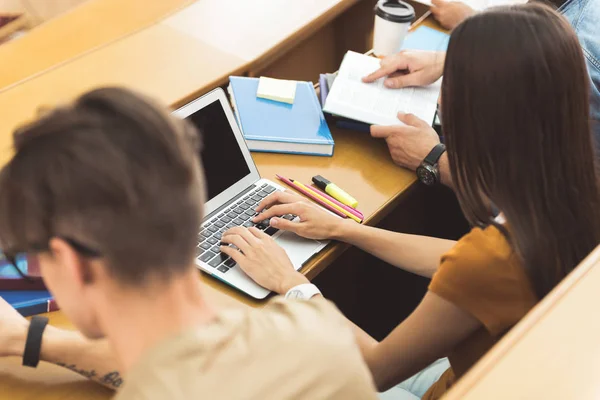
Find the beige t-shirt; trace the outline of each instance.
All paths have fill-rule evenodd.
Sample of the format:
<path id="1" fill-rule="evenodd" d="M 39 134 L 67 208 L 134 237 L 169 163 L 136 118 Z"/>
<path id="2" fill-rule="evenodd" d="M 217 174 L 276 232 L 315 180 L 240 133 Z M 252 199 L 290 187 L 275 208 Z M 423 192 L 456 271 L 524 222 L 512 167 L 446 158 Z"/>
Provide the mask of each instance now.
<path id="1" fill-rule="evenodd" d="M 226 400 L 245 399 L 295 399 L 320 400 L 377 399 L 371 375 L 361 356 L 350 328 L 334 305 L 321 298 L 308 301 L 295 301 L 276 298 L 262 309 L 229 310 L 221 313 L 213 322 L 164 341 L 146 353 L 127 374 L 124 386 L 118 393 L 115 400 L 133 400 L 222 399 Z"/>

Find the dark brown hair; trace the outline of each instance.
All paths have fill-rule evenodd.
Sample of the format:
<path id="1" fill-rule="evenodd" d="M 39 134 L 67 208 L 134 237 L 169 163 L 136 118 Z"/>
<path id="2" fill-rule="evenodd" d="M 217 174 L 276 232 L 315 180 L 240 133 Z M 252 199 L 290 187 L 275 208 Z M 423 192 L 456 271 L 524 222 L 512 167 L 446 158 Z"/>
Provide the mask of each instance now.
<path id="1" fill-rule="evenodd" d="M 589 83 L 583 55 L 576 36 L 567 22 L 547 6 L 536 4 L 498 8 L 469 18 L 453 31 L 449 45 L 442 88 L 443 129 L 446 136 L 450 168 L 457 195 L 466 217 L 474 226 L 483 227 L 494 224 L 505 234 L 521 258 L 535 291 L 540 299 L 568 274 L 600 241 L 600 194 L 597 171 L 595 167 L 589 116 Z M 489 206 L 490 200 L 505 214 L 508 230 L 495 222 Z"/>
<path id="2" fill-rule="evenodd" d="M 70 105 L 60 107 L 14 133 L 15 156 L 0 172 L 0 242 L 3 248 L 30 251 L 36 246 L 46 244 L 53 237 L 61 236 L 72 238 L 101 253 L 111 273 L 122 283 L 141 284 L 151 275 L 169 276 L 187 269 L 192 265 L 202 213 L 203 196 L 200 165 L 198 157 L 198 135 L 192 126 L 175 118 L 143 97 L 124 89 L 104 88 L 85 93 Z"/>

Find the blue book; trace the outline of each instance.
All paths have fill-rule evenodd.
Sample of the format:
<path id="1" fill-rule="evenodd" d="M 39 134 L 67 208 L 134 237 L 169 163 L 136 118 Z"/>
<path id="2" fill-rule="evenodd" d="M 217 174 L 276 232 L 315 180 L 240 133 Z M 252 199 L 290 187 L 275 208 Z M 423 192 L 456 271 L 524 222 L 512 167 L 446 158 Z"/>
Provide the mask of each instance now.
<path id="1" fill-rule="evenodd" d="M 448 46 L 450 36 L 449 35 L 426 26 L 421 26 L 407 35 L 401 48 L 403 50 L 412 50 L 435 51 L 446 51 Z"/>
<path id="2" fill-rule="evenodd" d="M 2 290 L 0 293 L 0 297 L 2 298 L 10 304 L 23 316 L 28 316 L 58 310 L 58 308 L 50 293 L 46 290 Z"/>
<path id="3" fill-rule="evenodd" d="M 259 78 L 231 77 L 229 91 L 240 128 L 251 151 L 333 156 L 334 142 L 312 83 L 308 82 L 297 82 L 294 104 L 283 103 L 257 97 Z"/>

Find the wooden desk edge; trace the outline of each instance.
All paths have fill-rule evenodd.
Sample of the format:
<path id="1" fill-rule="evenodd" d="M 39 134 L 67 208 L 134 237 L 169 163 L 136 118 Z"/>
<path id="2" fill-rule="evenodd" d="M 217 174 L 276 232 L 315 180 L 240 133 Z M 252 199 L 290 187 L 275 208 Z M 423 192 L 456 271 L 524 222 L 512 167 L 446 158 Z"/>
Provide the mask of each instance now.
<path id="1" fill-rule="evenodd" d="M 196 0 L 187 0 L 187 1 L 171 9 L 153 21 L 144 23 L 139 26 L 99 44 L 94 45 L 86 49 L 81 51 L 70 57 L 49 65 L 29 75 L 19 79 L 5 86 L 0 87 L 0 93 L 10 89 L 15 86 L 28 81 L 37 77 L 83 57 L 91 53 L 127 38 L 156 24 L 168 17 L 182 10 L 191 4 Z M 45 22 L 35 27 L 27 35 L 20 39 L 27 40 L 31 40 L 32 36 L 40 35 L 44 34 L 43 30 L 38 32 L 36 29 L 45 29 L 48 24 L 58 24 L 62 18 L 67 17 L 76 12 L 86 5 L 84 2 L 76 7 L 67 11 L 54 19 Z M 20 45 L 19 41 L 15 41 L 4 44 L 4 46 L 16 46 Z M 5 27 L 0 28 L 0 39 L 2 36 L 2 31 Z M 24 15 L 25 20 L 24 24 L 28 22 L 28 18 Z"/>
<path id="2" fill-rule="evenodd" d="M 458 400 L 462 398 L 480 381 L 510 352 L 514 345 L 527 335 L 538 323 L 548 316 L 561 301 L 566 296 L 573 291 L 577 290 L 577 287 L 594 268 L 600 268 L 600 244 L 588 257 L 551 292 L 520 322 L 497 344 L 461 379 L 457 383 L 443 398 L 445 400 Z"/>
<path id="3" fill-rule="evenodd" d="M 248 63 L 248 69 L 250 73 L 261 69 L 282 57 L 294 48 L 295 45 L 301 42 L 320 30 L 328 23 L 345 12 L 349 8 L 361 0 L 343 0 L 300 29 L 295 32 L 287 38 Z"/>

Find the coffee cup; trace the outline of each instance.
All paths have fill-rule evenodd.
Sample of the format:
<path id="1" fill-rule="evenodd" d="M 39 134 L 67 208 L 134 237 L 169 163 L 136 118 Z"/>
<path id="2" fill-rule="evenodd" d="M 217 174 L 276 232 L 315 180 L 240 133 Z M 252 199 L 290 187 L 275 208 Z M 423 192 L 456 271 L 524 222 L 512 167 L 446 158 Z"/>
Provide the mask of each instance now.
<path id="1" fill-rule="evenodd" d="M 415 13 L 413 7 L 407 3 L 399 0 L 380 0 L 375 7 L 374 43 L 373 48 L 375 55 L 381 57 L 387 56 L 399 52 L 409 28 L 415 17 Z"/>

